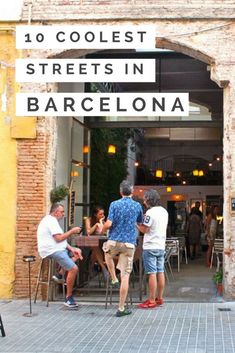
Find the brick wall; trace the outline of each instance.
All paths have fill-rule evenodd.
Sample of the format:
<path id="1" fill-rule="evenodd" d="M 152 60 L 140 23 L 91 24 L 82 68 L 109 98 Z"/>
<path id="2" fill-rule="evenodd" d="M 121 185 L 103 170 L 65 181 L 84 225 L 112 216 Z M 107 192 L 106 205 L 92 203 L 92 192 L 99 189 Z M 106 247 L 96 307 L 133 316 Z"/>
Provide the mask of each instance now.
<path id="1" fill-rule="evenodd" d="M 73 1 L 57 0 L 52 1 L 44 0 L 37 0 L 37 2 L 33 2 L 32 7 L 28 6 L 31 0 L 25 0 L 22 13 L 22 20 L 27 21 L 29 17 L 29 7 L 32 21 L 51 20 L 69 20 L 75 19 L 79 20 L 106 19 L 110 20 L 119 18 L 120 20 L 125 19 L 137 18 L 141 19 L 148 18 L 162 19 L 167 18 L 189 18 L 193 19 L 200 18 L 208 18 L 212 19 L 219 18 L 234 18 L 235 14 L 235 6 L 233 0 L 209 0 L 205 1 L 201 0 L 179 0 L 173 3 L 168 3 L 164 0 L 108 0 L 104 1 L 88 0 Z"/>
<path id="2" fill-rule="evenodd" d="M 40 131 L 37 135 L 36 140 L 18 140 L 18 183 L 17 187 L 18 191 L 17 204 L 17 222 L 16 251 L 16 262 L 15 266 L 16 272 L 16 277 L 14 295 L 19 298 L 27 296 L 28 282 L 28 265 L 22 261 L 23 255 L 37 255 L 36 228 L 42 216 L 45 212 L 45 164 L 48 147 L 48 136 Z M 37 263 L 32 263 L 32 276 L 35 277 L 37 270 Z M 33 279 L 33 285 L 35 282 Z"/>

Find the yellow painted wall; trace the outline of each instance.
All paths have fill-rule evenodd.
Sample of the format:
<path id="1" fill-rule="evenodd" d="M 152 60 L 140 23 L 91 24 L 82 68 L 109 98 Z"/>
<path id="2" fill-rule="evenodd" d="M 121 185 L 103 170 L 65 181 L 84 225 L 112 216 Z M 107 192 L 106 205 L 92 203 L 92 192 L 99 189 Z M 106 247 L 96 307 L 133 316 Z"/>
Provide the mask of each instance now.
<path id="1" fill-rule="evenodd" d="M 13 26 L 5 23 L 0 23 L 0 299 L 13 297 L 15 274 L 16 240 L 17 192 L 17 138 L 29 138 L 31 139 L 36 137 L 36 118 L 15 117 L 15 94 L 19 87 L 15 82 L 15 58 L 21 57 L 21 52 L 15 49 L 15 31 Z"/>
<path id="2" fill-rule="evenodd" d="M 15 262 L 15 245 L 16 223 L 16 172 L 17 144 L 16 140 L 11 138 L 11 120 L 14 116 L 15 106 L 15 92 L 16 88 L 14 74 L 15 76 L 14 65 L 15 57 L 16 53 L 15 46 L 14 32 L 10 31 L 4 31 L 0 24 L 0 112 L 0 298 L 11 298 L 13 294 L 13 288 L 15 276 L 14 264 Z"/>

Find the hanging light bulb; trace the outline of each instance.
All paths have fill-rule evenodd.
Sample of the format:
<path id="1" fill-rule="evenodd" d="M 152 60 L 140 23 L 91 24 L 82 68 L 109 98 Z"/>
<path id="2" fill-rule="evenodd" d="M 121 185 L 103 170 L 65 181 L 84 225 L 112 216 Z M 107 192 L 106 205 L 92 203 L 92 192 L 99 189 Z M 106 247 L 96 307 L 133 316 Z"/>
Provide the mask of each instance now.
<path id="1" fill-rule="evenodd" d="M 172 191 L 172 187 L 171 186 L 167 186 L 166 188 L 166 192 L 169 193 Z"/>
<path id="2" fill-rule="evenodd" d="M 157 169 L 155 172 L 155 176 L 158 178 L 162 178 L 163 175 L 163 171 L 161 169 Z"/>
<path id="3" fill-rule="evenodd" d="M 199 177 L 204 176 L 204 171 L 203 170 L 199 170 L 198 175 Z"/>
<path id="4" fill-rule="evenodd" d="M 198 169 L 194 169 L 196 170 L 193 170 L 193 176 L 198 176 L 199 174 L 199 173 Z"/>
<path id="5" fill-rule="evenodd" d="M 108 154 L 115 154 L 116 152 L 116 146 L 111 144 L 108 146 Z"/>

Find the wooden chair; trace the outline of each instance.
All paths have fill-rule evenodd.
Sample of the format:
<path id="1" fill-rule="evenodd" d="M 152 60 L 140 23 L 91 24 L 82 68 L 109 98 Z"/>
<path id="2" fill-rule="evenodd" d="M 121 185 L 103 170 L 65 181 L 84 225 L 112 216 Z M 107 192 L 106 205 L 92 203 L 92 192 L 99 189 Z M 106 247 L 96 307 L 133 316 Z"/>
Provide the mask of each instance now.
<path id="1" fill-rule="evenodd" d="M 62 284 L 63 296 L 65 299 L 65 281 L 63 280 L 62 279 L 61 283 L 57 283 L 54 281 L 52 277 L 54 273 L 55 263 L 53 259 L 51 258 L 43 258 L 45 259 L 41 259 L 37 280 L 35 292 L 34 303 L 36 303 L 39 285 L 45 285 L 47 288 L 47 294 L 46 298 L 47 304 L 47 308 L 49 305 L 49 300 L 51 297 L 53 301 L 55 296 L 54 290 L 55 292 L 55 286 L 59 284 Z M 43 274 L 45 267 L 48 263 L 48 268 L 46 276 L 44 273 Z"/>

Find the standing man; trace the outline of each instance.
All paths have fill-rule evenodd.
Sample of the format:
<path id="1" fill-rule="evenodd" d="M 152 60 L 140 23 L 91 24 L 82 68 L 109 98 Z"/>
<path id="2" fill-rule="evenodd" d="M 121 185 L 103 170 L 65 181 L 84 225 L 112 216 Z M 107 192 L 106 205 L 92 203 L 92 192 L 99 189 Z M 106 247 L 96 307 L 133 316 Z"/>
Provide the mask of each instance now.
<path id="1" fill-rule="evenodd" d="M 66 299 L 64 305 L 71 307 L 75 307 L 77 306 L 72 295 L 73 286 L 77 275 L 78 269 L 77 265 L 74 263 L 79 259 L 83 259 L 80 249 L 72 247 L 67 243 L 67 238 L 73 234 L 79 233 L 82 229 L 79 227 L 75 227 L 64 233 L 60 226 L 58 221 L 64 217 L 64 206 L 60 204 L 56 203 L 51 206 L 50 214 L 45 216 L 40 222 L 37 230 L 38 252 L 42 258 L 49 257 L 53 258 L 62 268 L 68 271 L 66 280 L 67 288 Z M 69 256 L 68 251 L 72 254 L 73 259 Z"/>
<path id="2" fill-rule="evenodd" d="M 111 278 L 111 284 L 115 289 L 120 287 L 119 300 L 119 305 L 118 310 L 115 316 L 120 317 L 131 314 L 131 311 L 124 307 L 129 287 L 129 279 L 132 269 L 137 235 L 136 226 L 136 222 L 142 223 L 143 219 L 143 214 L 141 204 L 133 200 L 132 201 L 133 185 L 128 181 L 124 180 L 120 185 L 120 193 L 122 198 L 111 203 L 110 206 L 107 220 L 104 225 L 102 233 L 105 233 L 108 228 L 109 230 L 109 240 L 103 244 L 103 250 L 105 254 L 105 259 Z M 121 275 L 121 286 L 116 275 L 115 265 L 113 259 L 116 255 L 119 255 L 117 267 L 120 271 Z"/>
<path id="3" fill-rule="evenodd" d="M 159 205 L 160 197 L 157 191 L 151 189 L 144 194 L 144 202 L 148 209 L 145 216 L 144 221 L 142 225 L 138 225 L 138 229 L 144 234 L 143 247 L 143 258 L 145 273 L 149 276 L 148 280 L 149 290 L 149 298 L 144 302 L 138 305 L 139 308 L 144 309 L 154 308 L 157 306 L 163 305 L 163 294 L 165 285 L 164 266 L 164 260 L 166 236 L 168 221 L 168 213 L 165 208 Z"/>

